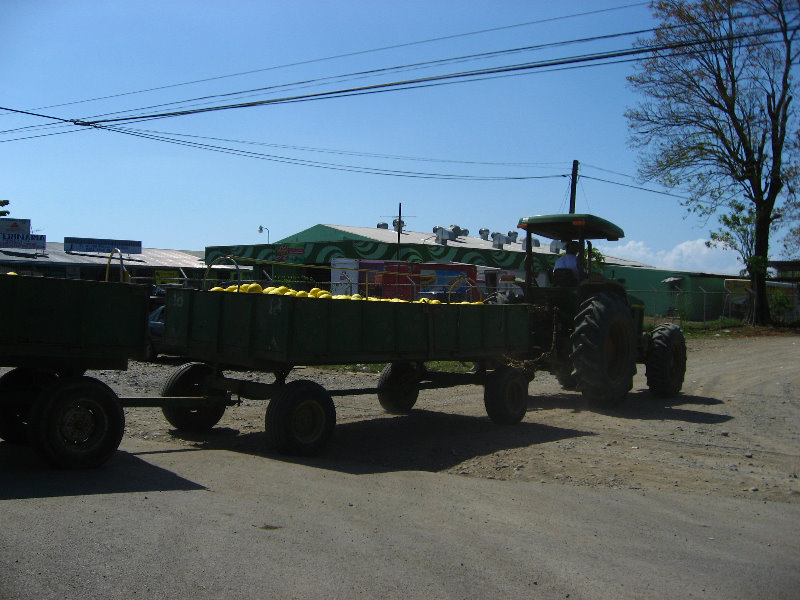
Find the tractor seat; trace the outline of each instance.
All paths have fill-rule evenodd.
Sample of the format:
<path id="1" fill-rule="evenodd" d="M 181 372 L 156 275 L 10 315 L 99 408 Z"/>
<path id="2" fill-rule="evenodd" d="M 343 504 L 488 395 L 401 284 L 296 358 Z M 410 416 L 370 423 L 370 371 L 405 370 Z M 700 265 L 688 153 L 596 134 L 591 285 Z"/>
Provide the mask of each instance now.
<path id="1" fill-rule="evenodd" d="M 572 287 L 577 286 L 578 282 L 577 278 L 575 275 L 574 271 L 568 268 L 561 268 L 553 270 L 552 285 L 555 287 Z"/>

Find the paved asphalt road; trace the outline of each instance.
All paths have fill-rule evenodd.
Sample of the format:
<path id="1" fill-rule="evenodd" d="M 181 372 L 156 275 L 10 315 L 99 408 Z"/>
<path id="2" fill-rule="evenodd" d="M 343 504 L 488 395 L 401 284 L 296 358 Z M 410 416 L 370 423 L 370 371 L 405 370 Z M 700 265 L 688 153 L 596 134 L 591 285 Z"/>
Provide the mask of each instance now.
<path id="1" fill-rule="evenodd" d="M 714 499 L 692 494 L 669 494 L 475 478 L 411 471 L 358 472 L 363 465 L 341 465 L 321 459 L 307 462 L 275 459 L 227 450 L 198 450 L 125 439 L 120 451 L 102 469 L 68 472 L 44 469 L 26 449 L 0 442 L 0 599 L 79 599 L 400 598 L 747 598 L 800 598 L 800 506 L 754 500 Z"/>

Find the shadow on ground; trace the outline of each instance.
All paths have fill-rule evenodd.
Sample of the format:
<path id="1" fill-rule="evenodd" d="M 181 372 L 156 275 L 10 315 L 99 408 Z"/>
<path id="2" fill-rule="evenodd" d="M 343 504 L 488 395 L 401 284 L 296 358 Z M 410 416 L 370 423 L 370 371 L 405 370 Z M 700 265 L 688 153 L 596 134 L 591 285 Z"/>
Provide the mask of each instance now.
<path id="1" fill-rule="evenodd" d="M 416 409 L 406 416 L 384 417 L 338 423 L 330 445 L 321 456 L 313 458 L 286 457 L 271 453 L 265 447 L 264 431 L 241 433 L 236 429 L 216 428 L 209 432 L 197 434 L 172 430 L 171 436 L 193 443 L 195 448 L 229 450 L 353 474 L 374 473 L 410 470 L 436 472 L 448 470 L 461 463 L 501 451 L 596 434 L 590 431 L 552 426 L 536 423 L 535 414 L 538 410 L 562 409 L 597 412 L 622 419 L 669 420 L 691 423 L 722 423 L 730 420 L 731 416 L 682 407 L 712 406 L 722 404 L 720 400 L 700 396 L 680 395 L 670 399 L 658 399 L 647 390 L 631 392 L 620 407 L 613 410 L 601 410 L 591 407 L 579 393 L 567 392 L 544 396 L 530 396 L 527 420 L 516 425 L 500 426 L 492 422 L 485 416 L 471 416 Z"/>
<path id="2" fill-rule="evenodd" d="M 529 397 L 529 411 L 563 409 L 575 412 L 589 411 L 625 419 L 679 421 L 688 423 L 705 424 L 725 423 L 733 418 L 729 415 L 709 412 L 685 407 L 690 406 L 714 406 L 724 404 L 720 399 L 693 395 L 681 394 L 671 398 L 658 398 L 646 390 L 637 390 L 629 393 L 619 407 L 608 409 L 594 407 L 577 392 L 563 392 L 549 395 L 533 396 Z"/>
<path id="3" fill-rule="evenodd" d="M 265 448 L 265 434 L 261 432 L 239 434 L 237 430 L 228 428 L 217 428 L 208 433 L 197 434 L 175 431 L 169 432 L 175 437 L 195 443 L 195 447 L 206 449 L 223 449 L 263 456 L 353 474 L 411 470 L 437 472 L 448 469 L 469 459 L 492 454 L 499 451 L 595 434 L 591 432 L 526 422 L 511 426 L 498 426 L 485 417 L 457 415 L 415 409 L 410 415 L 340 423 L 336 427 L 333 439 L 322 456 L 308 459 L 271 454 Z"/>
<path id="4" fill-rule="evenodd" d="M 108 462 L 98 468 L 74 470 L 65 470 L 49 468 L 37 458 L 30 446 L 17 445 L 1 442 L 0 447 L 0 500 L 55 497 L 119 493 L 166 491 L 181 491 L 201 490 L 205 487 L 151 464 L 124 451 L 117 451 Z"/>
<path id="5" fill-rule="evenodd" d="M 613 410 L 600 410 L 591 407 L 578 393 L 567 392 L 529 397 L 528 420 L 512 426 L 497 426 L 485 416 L 458 415 L 418 409 L 405 416 L 383 417 L 339 423 L 330 444 L 321 456 L 313 458 L 286 457 L 271 453 L 265 447 L 264 431 L 241 433 L 236 429 L 219 426 L 205 433 L 170 431 L 172 437 L 193 443 L 190 448 L 177 448 L 169 451 L 227 450 L 352 474 L 376 473 L 409 470 L 440 472 L 472 459 L 501 451 L 591 435 L 595 432 L 535 423 L 535 413 L 542 410 L 565 409 L 596 412 L 623 419 L 666 420 L 708 424 L 730 421 L 731 416 L 678 407 L 720 405 L 720 400 L 700 396 L 680 395 L 671 399 L 658 399 L 645 390 L 629 393 L 622 406 Z M 67 471 L 48 469 L 39 461 L 29 447 L 0 443 L 0 499 L 153 491 L 205 489 L 199 485 L 148 463 L 137 457 L 148 453 L 130 454 L 119 450 L 109 462 L 98 469 Z"/>

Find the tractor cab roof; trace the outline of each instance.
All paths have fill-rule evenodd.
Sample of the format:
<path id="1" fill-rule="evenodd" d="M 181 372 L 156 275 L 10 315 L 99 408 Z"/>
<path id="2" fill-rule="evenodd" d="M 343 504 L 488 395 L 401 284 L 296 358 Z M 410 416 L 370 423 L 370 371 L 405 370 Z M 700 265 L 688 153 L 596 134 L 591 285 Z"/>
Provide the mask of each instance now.
<path id="1" fill-rule="evenodd" d="M 606 220 L 592 214 L 555 214 L 551 215 L 539 215 L 521 218 L 518 225 L 519 228 L 540 236 L 561 241 L 576 240 L 603 239 L 610 241 L 616 241 L 624 237 L 624 232 L 621 228 Z"/>

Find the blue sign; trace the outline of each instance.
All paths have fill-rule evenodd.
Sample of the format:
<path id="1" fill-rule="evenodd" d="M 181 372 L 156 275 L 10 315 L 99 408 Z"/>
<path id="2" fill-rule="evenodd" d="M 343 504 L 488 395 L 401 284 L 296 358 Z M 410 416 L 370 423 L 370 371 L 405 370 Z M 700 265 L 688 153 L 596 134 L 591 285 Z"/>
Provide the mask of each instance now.
<path id="1" fill-rule="evenodd" d="M 69 252 L 110 253 L 116 249 L 125 254 L 142 254 L 142 245 L 141 241 L 105 239 L 64 237 L 64 251 Z"/>
<path id="2" fill-rule="evenodd" d="M 0 233 L 0 248 L 10 248 L 27 249 L 46 250 L 46 236 L 26 233 Z"/>

